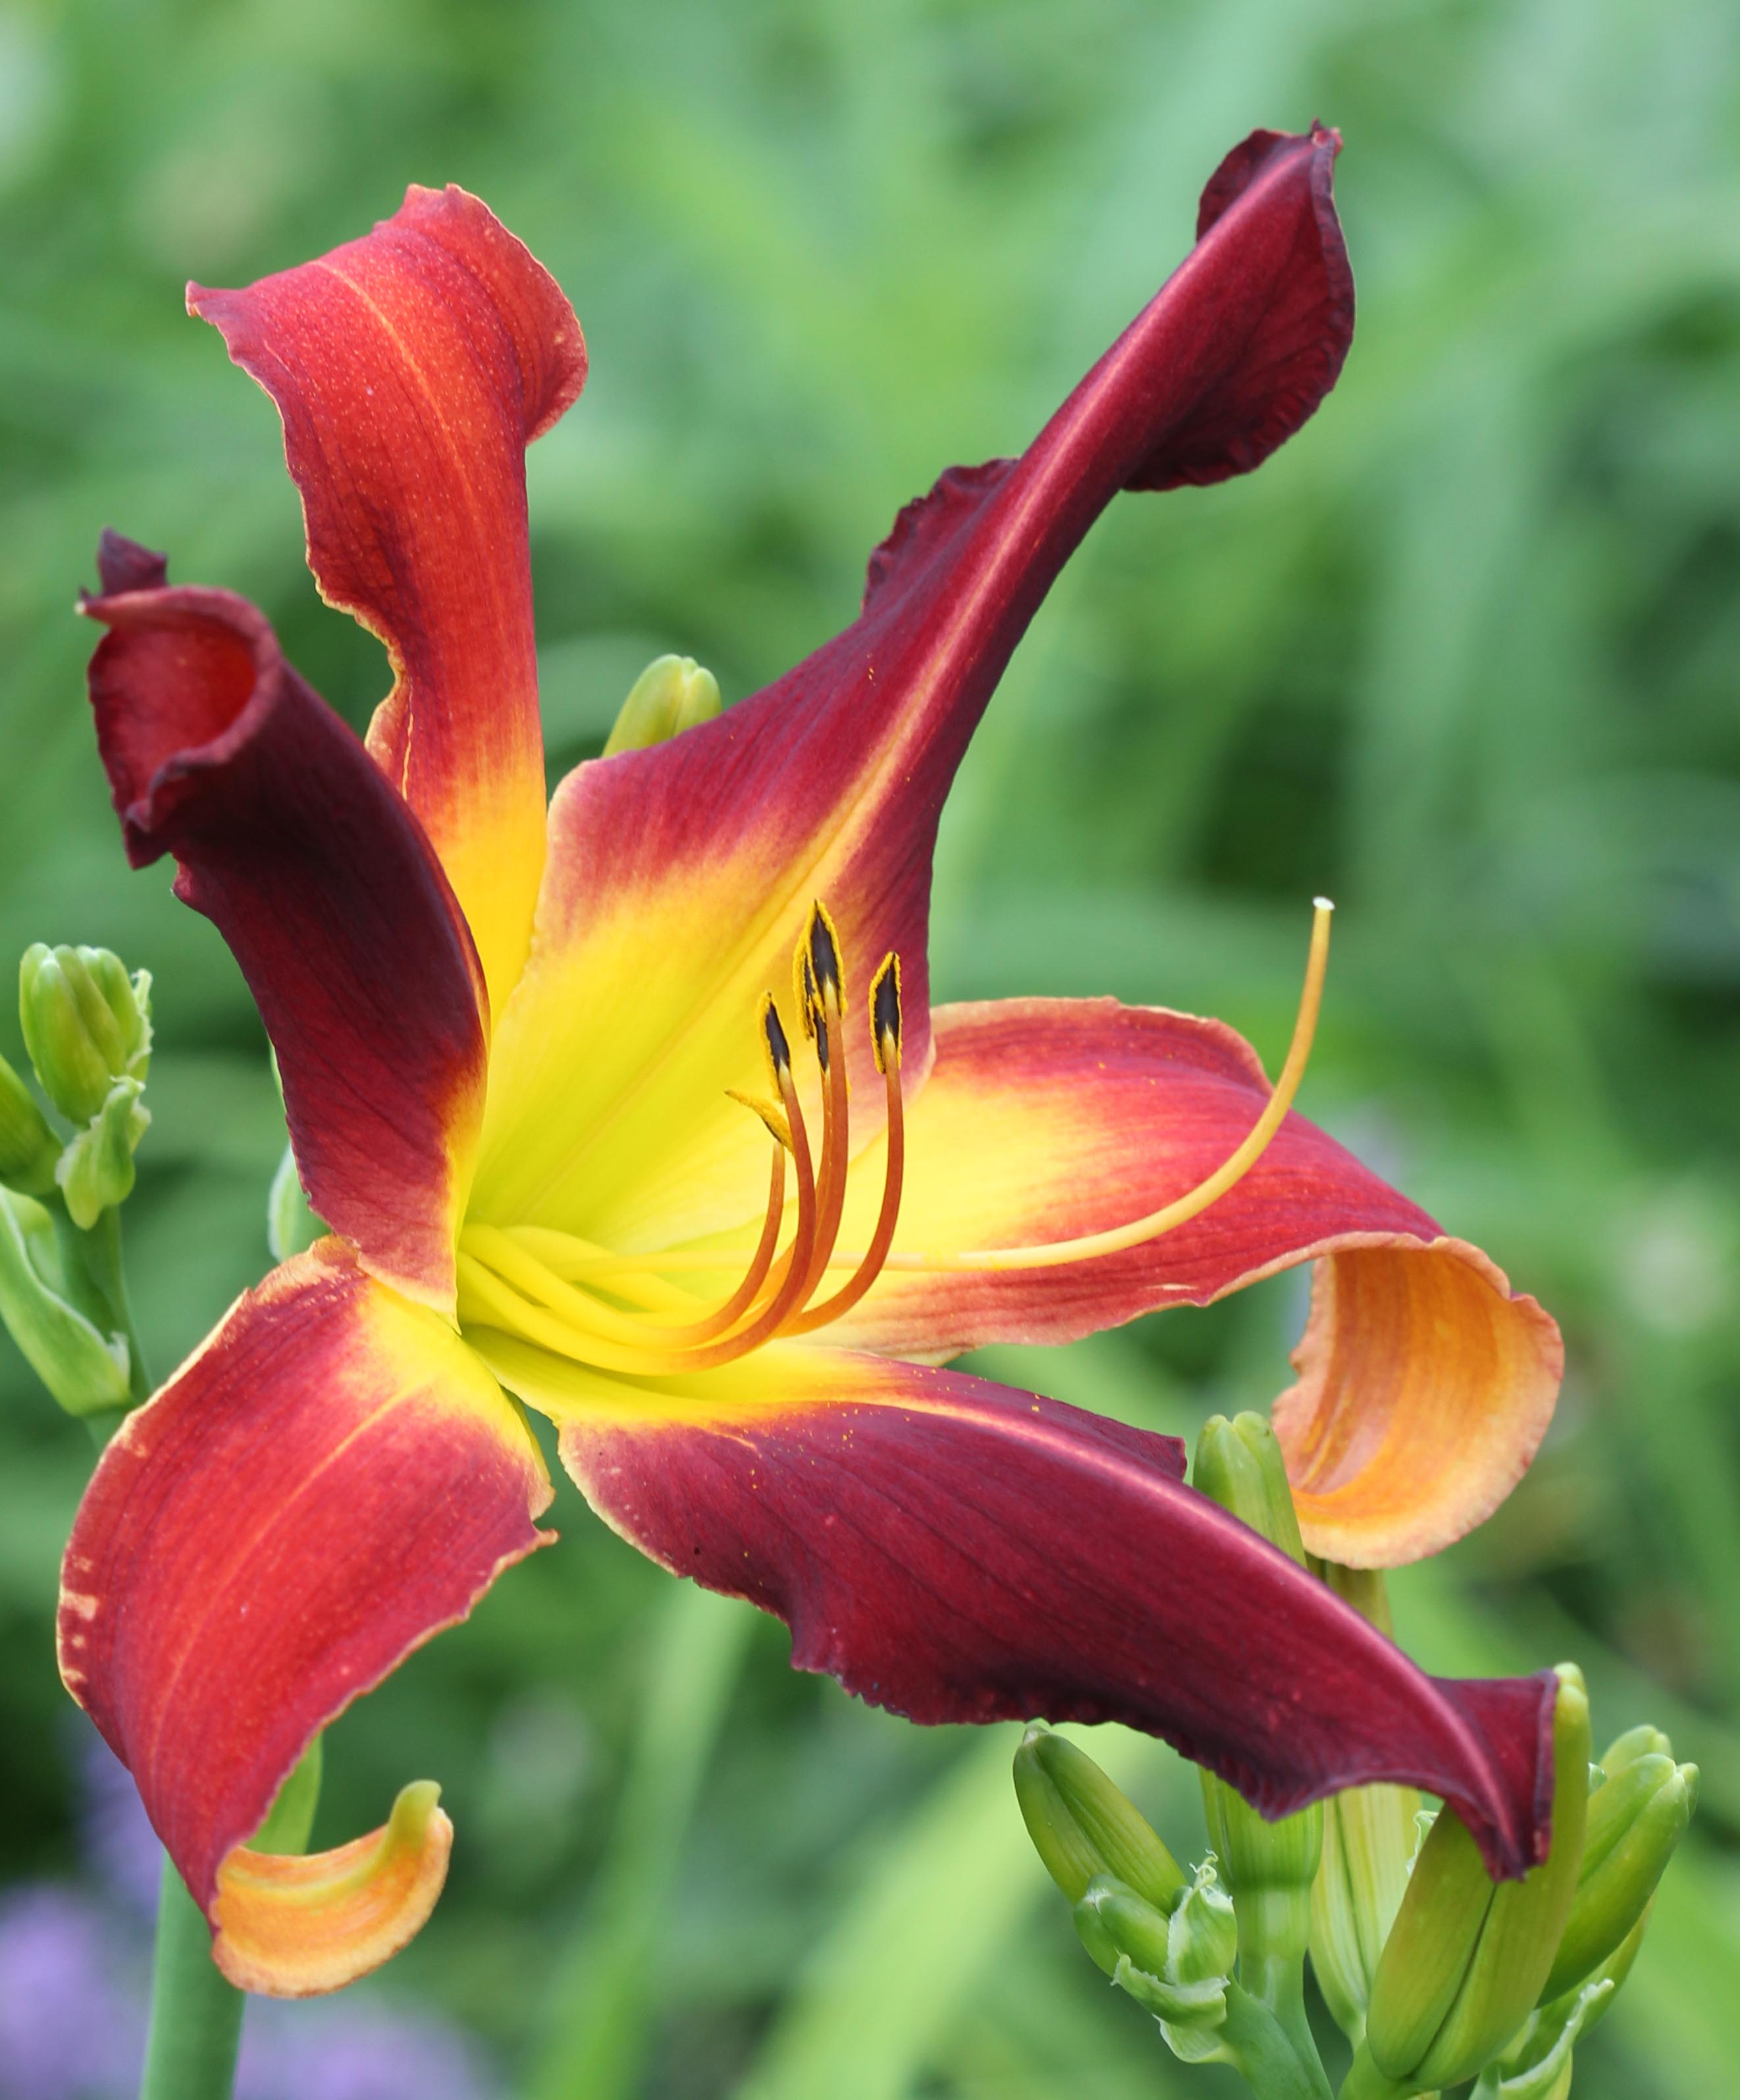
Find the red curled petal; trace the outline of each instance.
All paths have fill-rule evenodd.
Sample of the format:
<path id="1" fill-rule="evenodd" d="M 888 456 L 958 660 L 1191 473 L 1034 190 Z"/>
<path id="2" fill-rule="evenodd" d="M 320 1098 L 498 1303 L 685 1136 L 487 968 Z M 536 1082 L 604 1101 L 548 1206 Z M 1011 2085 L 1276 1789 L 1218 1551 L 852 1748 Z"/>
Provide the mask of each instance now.
<path id="1" fill-rule="evenodd" d="M 835 1674 L 850 1692 L 923 1723 L 1115 1719 L 1161 1736 L 1225 1776 L 1271 1816 L 1352 1785 L 1385 1779 L 1416 1784 L 1452 1800 L 1496 1872 L 1515 1875 L 1543 1852 L 1549 1807 L 1553 1677 L 1454 1683 L 1430 1679 L 1323 1585 L 1184 1483 L 1178 1442 L 960 1374 L 799 1345 L 776 1346 L 729 1371 L 631 1388 L 505 1339 L 481 1335 L 478 1344 L 509 1387 L 559 1421 L 562 1460 L 601 1516 L 667 1568 L 753 1602 L 789 1623 L 795 1666 Z"/>
<path id="2" fill-rule="evenodd" d="M 287 462 L 302 498 L 310 565 L 327 600 L 353 613 L 389 646 L 396 682 L 369 733 L 369 748 L 427 827 L 471 925 L 495 999 L 504 999 L 525 954 L 544 852 L 544 779 L 537 700 L 523 452 L 577 398 L 587 374 L 584 343 L 573 311 L 553 279 L 479 201 L 453 185 L 438 192 L 412 185 L 395 216 L 325 256 L 235 291 L 189 286 L 189 308 L 220 329 L 232 359 L 264 387 L 283 417 Z"/>
<path id="3" fill-rule="evenodd" d="M 249 1295 L 151 1402 L 126 1419 L 99 1464 L 77 1517 L 64 1564 L 59 1646 L 64 1681 L 131 1771 L 154 1827 L 196 1898 L 219 1925 L 220 1868 L 257 1829 L 281 1785 L 317 1732 L 435 1632 L 463 1618 L 502 1570 L 548 1539 L 534 1523 L 551 1498 L 543 1464 L 522 1420 L 475 1354 L 438 1318 L 368 1277 L 330 1239 L 281 1267 Z"/>
<path id="4" fill-rule="evenodd" d="M 1247 141 L 1211 185 L 1209 222 L 1192 254 L 1081 382 L 1020 459 L 946 474 L 874 557 L 861 617 L 774 686 L 667 744 L 581 767 L 557 792 L 535 956 L 496 1032 L 498 1071 L 478 1192 L 481 1213 L 500 1223 L 533 1220 L 621 1245 L 716 1231 L 756 1211 L 760 1140 L 720 1090 L 760 1083 L 751 1021 L 764 993 L 789 997 L 791 953 L 817 897 L 829 904 L 860 999 L 870 973 L 891 949 L 901 955 L 908 1081 L 921 1081 L 931 1057 L 926 954 L 931 858 L 940 809 L 966 744 L 1020 635 L 1066 558 L 1120 488 L 1216 479 L 1253 467 L 1310 414 L 1338 372 L 1352 327 L 1350 280 L 1329 196 L 1332 134 Z M 848 1030 L 855 1103 L 870 1130 L 883 1113 L 866 1029 Z"/>
<path id="5" fill-rule="evenodd" d="M 453 1304 L 453 1243 L 481 1122 L 487 1058 L 484 994 L 469 933 L 427 837 L 354 735 L 284 662 L 268 622 L 247 602 L 223 591 L 170 588 L 152 582 L 143 550 L 107 535 L 101 558 L 107 593 L 82 607 L 108 628 L 89 671 L 98 738 L 131 863 L 139 867 L 174 853 L 178 896 L 214 921 L 240 963 L 277 1051 L 297 1160 L 317 1214 L 354 1242 L 372 1271 L 419 1299 L 446 1310 Z"/>
<path id="6" fill-rule="evenodd" d="M 888 1271 L 835 1333 L 859 1347 L 938 1360 L 992 1340 L 1063 1343 L 1167 1304 L 1203 1304 L 1306 1260 L 1319 1263 L 1314 1317 L 1296 1361 L 1302 1376 L 1275 1410 L 1307 1543 L 1318 1554 L 1355 1565 L 1393 1564 L 1440 1550 L 1491 1515 L 1527 1467 L 1550 1421 L 1563 1368 L 1557 1327 L 1477 1249 L 1455 1239 L 1320 1130 L 1294 1113 L 1246 1177 L 1196 1219 L 1142 1246 L 1071 1264 L 992 1273 Z M 1028 999 L 947 1007 L 936 1011 L 936 1063 L 908 1117 L 905 1185 L 892 1256 L 1036 1245 L 1097 1232 L 1147 1215 L 1199 1183 L 1231 1153 L 1260 1115 L 1271 1090 L 1251 1048 L 1222 1024 L 1112 1001 Z M 857 1161 L 841 1246 L 863 1246 L 874 1217 L 879 1153 Z"/>

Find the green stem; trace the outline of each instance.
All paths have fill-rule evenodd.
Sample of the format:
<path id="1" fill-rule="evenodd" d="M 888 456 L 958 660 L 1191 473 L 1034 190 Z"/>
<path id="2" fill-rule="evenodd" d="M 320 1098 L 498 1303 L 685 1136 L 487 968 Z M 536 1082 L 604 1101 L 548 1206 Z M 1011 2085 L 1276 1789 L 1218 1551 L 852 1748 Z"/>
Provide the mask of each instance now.
<path id="1" fill-rule="evenodd" d="M 85 1269 L 109 1309 L 115 1327 L 126 1336 L 129 1348 L 130 1395 L 135 1405 L 150 1396 L 151 1383 L 127 1292 L 122 1260 L 119 1207 L 105 1209 L 90 1231 L 78 1233 Z"/>
<path id="2" fill-rule="evenodd" d="M 170 1859 L 165 1858 L 161 1883 L 149 2033 L 139 2100 L 231 2100 L 246 1995 L 229 1983 L 213 1961 L 209 1923 Z M 311 1833 L 322 1770 L 322 1740 L 317 1736 L 283 1787 L 253 1842 L 258 1849 L 283 1854 L 304 1852 Z"/>
<path id="3" fill-rule="evenodd" d="M 1309 2082 L 1308 2089 L 1316 2100 L 1331 2100 L 1332 2089 L 1323 2067 L 1304 2003 L 1302 1961 L 1286 1955 L 1240 1956 L 1239 1979 L 1244 1989 L 1266 2006 L 1288 2041 Z"/>
<path id="4" fill-rule="evenodd" d="M 1276 2016 L 1262 2000 L 1236 1983 L 1229 1983 L 1226 1992 L 1227 2014 L 1218 2034 L 1227 2058 L 1258 2100 L 1319 2100 L 1330 2091 L 1313 2043 L 1304 2058 Z"/>
<path id="5" fill-rule="evenodd" d="M 208 1921 L 171 1861 L 165 1857 L 161 1884 L 149 2032 L 139 2100 L 231 2100 L 246 1996 L 228 1983 L 213 1961 Z"/>
<path id="6" fill-rule="evenodd" d="M 1365 2043 L 1360 2044 L 1340 2090 L 1339 2100 L 1407 2100 L 1407 2097 L 1418 2094 L 1421 2089 L 1409 2083 L 1390 2080 L 1378 2070 Z"/>

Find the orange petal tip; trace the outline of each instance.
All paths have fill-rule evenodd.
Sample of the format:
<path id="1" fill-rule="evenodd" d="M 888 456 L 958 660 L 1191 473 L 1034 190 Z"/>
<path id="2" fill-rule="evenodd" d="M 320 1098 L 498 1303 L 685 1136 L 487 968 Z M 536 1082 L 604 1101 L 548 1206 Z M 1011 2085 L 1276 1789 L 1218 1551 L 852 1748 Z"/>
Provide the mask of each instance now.
<path id="1" fill-rule="evenodd" d="M 453 1838 L 452 1823 L 438 1806 L 439 1786 L 421 1780 L 401 1789 L 386 1824 L 346 1845 L 320 1854 L 284 1856 L 236 1847 L 218 1869 L 217 1895 L 209 1911 L 214 1930 L 214 1958 L 230 1983 L 247 1992 L 278 1997 L 303 1997 L 338 1990 L 381 1965 L 407 1944 L 428 1919 L 444 1885 Z"/>

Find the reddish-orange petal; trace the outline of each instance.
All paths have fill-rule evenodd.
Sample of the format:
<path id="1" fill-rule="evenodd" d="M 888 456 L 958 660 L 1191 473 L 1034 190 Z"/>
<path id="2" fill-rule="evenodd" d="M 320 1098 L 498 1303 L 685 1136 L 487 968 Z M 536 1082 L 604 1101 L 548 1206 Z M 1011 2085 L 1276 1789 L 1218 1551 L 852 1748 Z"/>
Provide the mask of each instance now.
<path id="1" fill-rule="evenodd" d="M 534 1521 L 551 1496 L 546 1473 L 523 1421 L 480 1360 L 439 1317 L 374 1282 L 336 1240 L 287 1262 L 248 1295 L 155 1398 L 123 1424 L 98 1466 L 76 1520 L 64 1565 L 59 1639 L 63 1679 L 133 1775 L 152 1822 L 192 1893 L 219 1927 L 224 1864 L 258 1828 L 280 1786 L 316 1732 L 433 1634 L 464 1617 L 500 1572 L 548 1539 Z M 405 1917 L 434 1868 L 428 1826 L 415 1846 L 389 1846 Z M 322 1868 L 265 1868 L 242 1861 L 231 1890 L 306 1876 L 304 1909 L 316 1911 Z M 228 1926 L 266 1962 L 270 1935 L 237 1895 Z M 343 1948 L 319 1917 L 304 1918 L 304 1951 L 342 1967 Z M 362 1967 L 383 1957 L 378 1917 L 372 1923 L 352 1954 Z"/>
<path id="2" fill-rule="evenodd" d="M 1205 1304 L 1281 1268 L 1318 1262 L 1313 1317 L 1296 1361 L 1302 1379 L 1278 1404 L 1275 1419 L 1294 1480 L 1307 1545 L 1350 1564 L 1390 1564 L 1435 1551 L 1488 1516 L 1526 1467 L 1550 1420 L 1563 1367 L 1557 1326 L 1478 1250 L 1456 1239 L 1297 1113 L 1245 1177 L 1200 1216 L 1140 1247 L 1067 1265 L 985 1273 L 889 1269 L 835 1333 L 862 1348 L 937 1360 L 989 1341 L 1064 1342 L 1168 1304 Z M 1058 1241 L 1141 1217 L 1195 1185 L 1229 1155 L 1259 1116 L 1271 1090 L 1251 1048 L 1220 1023 L 1108 1001 L 1020 1000 L 938 1008 L 933 1017 L 937 1061 L 908 1116 L 905 1193 L 891 1261 Z M 861 1246 L 871 1230 L 880 1173 L 874 1149 L 857 1162 L 842 1249 Z"/>
<path id="3" fill-rule="evenodd" d="M 453 185 L 441 192 L 412 186 L 394 217 L 325 256 L 233 291 L 189 286 L 189 308 L 219 327 L 234 360 L 270 394 L 283 417 L 287 461 L 302 497 L 310 564 L 328 601 L 351 612 L 388 645 L 396 682 L 370 730 L 369 747 L 427 827 L 470 924 L 494 999 L 502 1001 L 525 956 L 544 853 L 544 795 L 529 571 L 523 450 L 566 411 L 584 385 L 587 360 L 579 326 L 555 281 L 481 202 Z"/>

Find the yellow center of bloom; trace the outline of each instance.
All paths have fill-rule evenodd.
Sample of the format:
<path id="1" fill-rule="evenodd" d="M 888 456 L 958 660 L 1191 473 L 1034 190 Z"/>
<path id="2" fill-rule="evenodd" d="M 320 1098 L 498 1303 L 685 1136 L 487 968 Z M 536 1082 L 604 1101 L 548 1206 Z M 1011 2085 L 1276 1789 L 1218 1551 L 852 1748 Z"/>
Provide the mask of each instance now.
<path id="1" fill-rule="evenodd" d="M 725 1365 L 777 1338 L 804 1335 L 832 1323 L 856 1306 L 884 1270 L 985 1273 L 1062 1265 L 1114 1254 L 1169 1233 L 1206 1209 L 1254 1167 L 1284 1121 L 1304 1074 L 1320 1005 L 1333 906 L 1318 899 L 1302 997 L 1288 1057 L 1273 1094 L 1246 1138 L 1212 1174 L 1159 1210 L 1114 1228 L 1068 1240 L 976 1251 L 891 1251 L 901 1201 L 905 1156 L 899 960 L 888 955 L 872 978 L 867 1004 L 872 1052 L 887 1092 L 883 1196 L 869 1245 L 860 1252 L 838 1250 L 850 1161 L 844 978 L 839 942 L 830 915 L 818 902 L 793 959 L 796 1010 L 817 1064 L 822 1106 L 819 1160 L 813 1156 L 795 1079 L 792 1052 L 774 999 L 764 999 L 760 1021 L 777 1101 L 733 1094 L 764 1123 L 773 1140 L 769 1185 L 760 1234 L 740 1282 L 711 1307 L 673 1281 L 673 1273 L 720 1267 L 716 1250 L 623 1254 L 553 1228 L 467 1224 L 457 1254 L 460 1323 L 498 1329 L 599 1370 L 632 1376 L 666 1376 Z M 788 1178 L 795 1193 L 795 1218 L 786 1238 Z M 844 1275 L 837 1289 L 821 1293 L 830 1269 Z"/>

